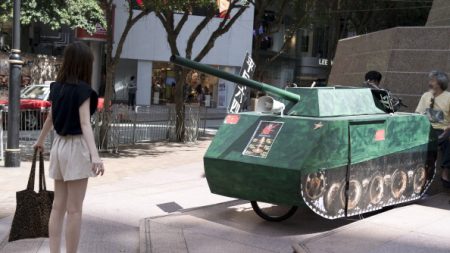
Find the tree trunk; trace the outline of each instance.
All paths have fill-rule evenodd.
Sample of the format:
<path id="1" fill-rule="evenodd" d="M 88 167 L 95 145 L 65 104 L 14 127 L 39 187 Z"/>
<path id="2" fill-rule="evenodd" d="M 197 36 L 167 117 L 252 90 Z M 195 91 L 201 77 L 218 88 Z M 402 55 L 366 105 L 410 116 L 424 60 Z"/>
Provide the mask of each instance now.
<path id="1" fill-rule="evenodd" d="M 101 113 L 100 122 L 99 141 L 98 145 L 101 150 L 108 150 L 108 133 L 110 122 L 111 107 L 112 103 L 113 87 L 115 67 L 115 63 L 113 62 L 112 55 L 113 45 L 114 41 L 113 36 L 113 24 L 114 6 L 111 1 L 101 0 L 102 7 L 105 11 L 106 19 L 107 30 L 106 53 L 106 58 L 105 62 L 106 70 L 104 104 L 103 112 Z"/>
<path id="2" fill-rule="evenodd" d="M 115 68 L 115 64 L 107 64 L 106 69 L 106 83 L 105 87 L 104 106 L 104 110 L 101 117 L 101 122 L 99 135 L 100 137 L 100 141 L 99 145 L 102 150 L 108 150 L 108 136 L 109 126 L 111 122 L 111 118 L 112 108 L 111 109 L 114 86 L 114 80 Z"/>
<path id="3" fill-rule="evenodd" d="M 177 80 L 175 90 L 175 109 L 176 117 L 175 121 L 176 121 L 175 125 L 176 141 L 180 142 L 184 142 L 185 140 L 186 129 L 185 128 L 185 112 L 184 97 L 185 97 L 184 90 L 184 86 L 187 74 L 188 74 L 188 70 L 176 65 L 175 70 L 177 76 L 176 79 Z"/>

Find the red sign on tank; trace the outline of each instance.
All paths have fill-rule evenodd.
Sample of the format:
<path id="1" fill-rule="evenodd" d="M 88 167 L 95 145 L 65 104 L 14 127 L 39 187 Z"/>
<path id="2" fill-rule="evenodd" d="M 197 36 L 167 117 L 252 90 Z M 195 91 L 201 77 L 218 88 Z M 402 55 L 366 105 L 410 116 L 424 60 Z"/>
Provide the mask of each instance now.
<path id="1" fill-rule="evenodd" d="M 227 115 L 224 122 L 226 124 L 237 124 L 239 122 L 240 116 L 235 114 L 229 114 L 231 115 Z"/>
<path id="2" fill-rule="evenodd" d="M 381 130 L 377 130 L 375 134 L 375 141 L 384 141 L 385 139 L 385 130 L 383 129 Z"/>

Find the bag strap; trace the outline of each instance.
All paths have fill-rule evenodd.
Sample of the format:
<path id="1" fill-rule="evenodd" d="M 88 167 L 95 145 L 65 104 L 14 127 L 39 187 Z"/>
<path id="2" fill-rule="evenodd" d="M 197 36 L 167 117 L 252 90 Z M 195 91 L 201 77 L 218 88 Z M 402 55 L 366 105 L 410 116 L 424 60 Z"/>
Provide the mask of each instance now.
<path id="1" fill-rule="evenodd" d="M 47 189 L 46 186 L 45 172 L 44 165 L 44 160 L 42 152 L 43 151 L 39 151 L 39 192 L 48 190 Z"/>
<path id="2" fill-rule="evenodd" d="M 39 151 L 35 150 L 33 157 L 31 169 L 27 186 L 27 190 L 34 190 L 35 172 L 36 165 L 37 153 Z"/>

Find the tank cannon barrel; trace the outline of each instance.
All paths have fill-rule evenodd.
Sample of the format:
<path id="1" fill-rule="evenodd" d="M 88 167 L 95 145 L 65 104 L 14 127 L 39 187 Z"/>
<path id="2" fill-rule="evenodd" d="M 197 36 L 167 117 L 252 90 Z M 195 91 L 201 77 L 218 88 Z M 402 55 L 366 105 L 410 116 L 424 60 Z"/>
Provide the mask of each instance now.
<path id="1" fill-rule="evenodd" d="M 262 91 L 270 93 L 278 97 L 291 101 L 295 103 L 300 101 L 300 96 L 291 92 L 275 87 L 271 85 L 255 81 L 250 79 L 246 79 L 240 76 L 216 69 L 207 65 L 196 62 L 179 56 L 173 55 L 170 59 L 170 61 L 178 65 L 196 70 L 236 83 L 252 88 Z"/>

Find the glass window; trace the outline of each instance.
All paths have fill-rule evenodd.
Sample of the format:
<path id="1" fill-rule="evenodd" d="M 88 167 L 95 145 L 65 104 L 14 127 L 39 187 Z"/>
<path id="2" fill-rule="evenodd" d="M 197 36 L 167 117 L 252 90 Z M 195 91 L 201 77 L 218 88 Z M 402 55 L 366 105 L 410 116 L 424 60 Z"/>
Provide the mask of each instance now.
<path id="1" fill-rule="evenodd" d="M 29 88 L 25 89 L 21 95 L 21 98 L 24 99 L 33 99 L 46 100 L 49 92 L 49 87 L 45 86 L 30 86 Z"/>
<path id="2" fill-rule="evenodd" d="M 304 35 L 303 37 L 302 35 L 301 48 L 302 52 L 309 52 L 309 35 Z"/>

